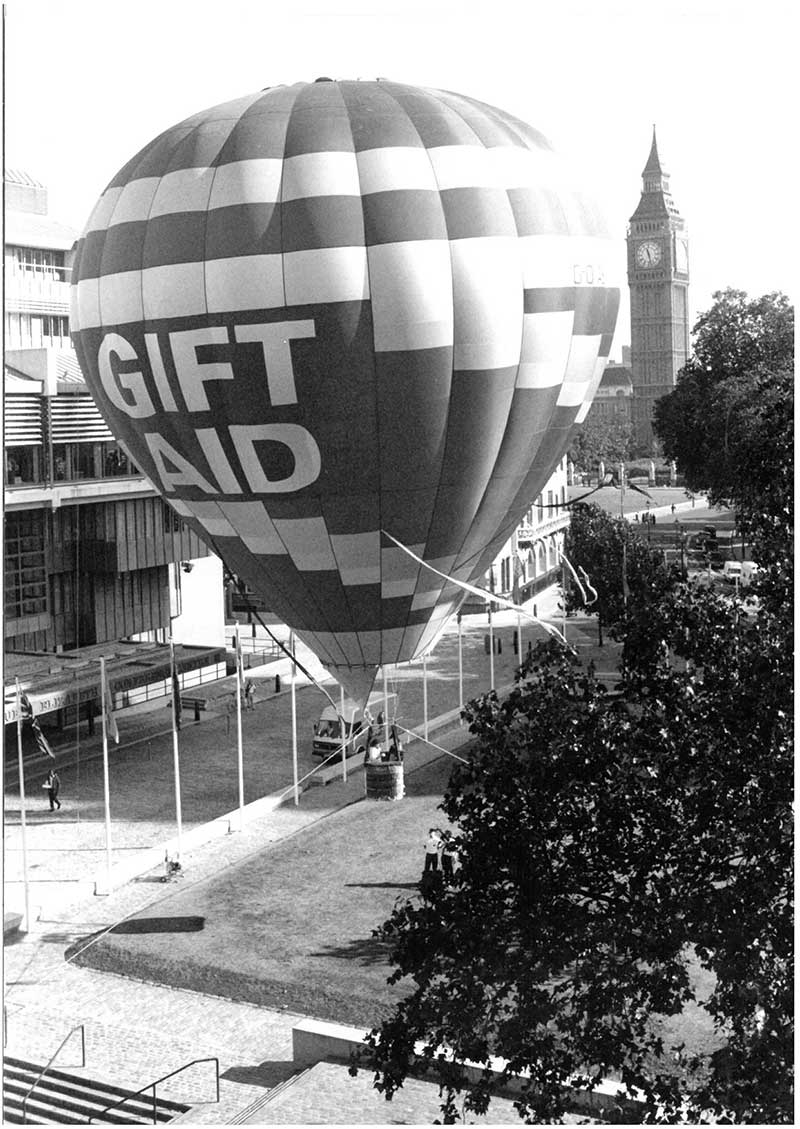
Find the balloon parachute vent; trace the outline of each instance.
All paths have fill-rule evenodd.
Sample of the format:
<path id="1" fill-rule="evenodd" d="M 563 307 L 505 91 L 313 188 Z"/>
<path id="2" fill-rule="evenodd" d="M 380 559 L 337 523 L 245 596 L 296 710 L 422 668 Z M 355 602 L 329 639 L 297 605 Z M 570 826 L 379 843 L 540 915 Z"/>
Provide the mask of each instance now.
<path id="1" fill-rule="evenodd" d="M 321 76 L 314 80 L 315 83 L 332 82 L 335 80 L 331 78 L 326 76 Z"/>

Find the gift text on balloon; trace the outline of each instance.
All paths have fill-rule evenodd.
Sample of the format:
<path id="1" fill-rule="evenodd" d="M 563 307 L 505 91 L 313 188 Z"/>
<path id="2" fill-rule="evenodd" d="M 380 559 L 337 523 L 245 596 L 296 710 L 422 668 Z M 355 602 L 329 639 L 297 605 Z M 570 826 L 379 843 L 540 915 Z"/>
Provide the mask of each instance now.
<path id="1" fill-rule="evenodd" d="M 144 333 L 144 357 L 126 337 L 116 331 L 105 333 L 98 350 L 98 372 L 110 404 L 133 419 L 146 419 L 166 413 L 208 412 L 212 410 L 205 387 L 209 382 L 236 380 L 233 364 L 228 361 L 202 359 L 197 350 L 216 346 L 259 345 L 262 352 L 268 392 L 272 407 L 281 407 L 298 403 L 291 349 L 291 340 L 316 337 L 314 321 L 304 320 L 202 327 L 168 333 L 169 350 L 177 381 L 177 389 L 170 383 L 158 333 Z M 258 493 L 289 493 L 312 484 L 320 475 L 321 459 L 318 445 L 308 430 L 300 424 L 283 422 L 254 425 L 229 425 L 226 430 L 250 491 Z M 180 487 L 195 486 L 205 493 L 240 494 L 244 492 L 217 428 L 197 428 L 193 433 L 207 464 L 200 470 L 158 431 L 142 433 L 165 491 L 172 492 Z M 256 443 L 279 444 L 292 455 L 293 469 L 277 478 L 269 476 L 260 458 Z"/>

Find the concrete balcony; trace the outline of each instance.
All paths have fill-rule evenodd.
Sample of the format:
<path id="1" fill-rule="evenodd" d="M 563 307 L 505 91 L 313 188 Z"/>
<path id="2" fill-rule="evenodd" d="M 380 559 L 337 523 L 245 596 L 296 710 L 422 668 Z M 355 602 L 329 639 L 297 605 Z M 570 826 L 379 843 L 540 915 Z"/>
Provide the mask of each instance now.
<path id="1" fill-rule="evenodd" d="M 58 508 L 64 504 L 77 504 L 88 502 L 105 501 L 154 496 L 157 492 L 148 480 L 142 476 L 125 478 L 95 479 L 52 484 L 44 483 L 6 486 L 4 496 L 6 510 L 19 510 L 35 508 Z"/>
<path id="2" fill-rule="evenodd" d="M 545 516 L 542 520 L 531 525 L 520 525 L 515 531 L 514 537 L 517 547 L 526 546 L 568 527 L 570 520 L 569 511 L 560 509 L 555 511 L 552 516 Z"/>

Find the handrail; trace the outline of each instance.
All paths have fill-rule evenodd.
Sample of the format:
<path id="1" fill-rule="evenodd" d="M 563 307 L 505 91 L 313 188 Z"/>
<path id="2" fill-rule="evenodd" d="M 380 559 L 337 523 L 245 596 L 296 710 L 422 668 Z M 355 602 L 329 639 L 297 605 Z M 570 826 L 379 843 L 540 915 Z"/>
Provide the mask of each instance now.
<path id="1" fill-rule="evenodd" d="M 27 1125 L 27 1103 L 33 1091 L 50 1068 L 58 1055 L 71 1037 L 77 1030 L 81 1031 L 82 1060 L 81 1064 L 82 1068 L 86 1064 L 85 1047 L 85 1028 L 83 1023 L 74 1026 L 63 1039 L 61 1043 L 48 1062 L 31 1085 L 22 1100 L 22 1123 Z"/>
<path id="2" fill-rule="evenodd" d="M 136 1091 L 126 1095 L 122 1098 L 108 1106 L 98 1113 L 89 1118 L 87 1124 L 93 1124 L 95 1117 L 101 1117 L 112 1110 L 119 1108 L 127 1102 L 146 1093 L 152 1089 L 153 1125 L 157 1123 L 156 1087 L 161 1083 L 195 1065 L 206 1062 L 215 1062 L 216 1102 L 220 1101 L 219 1070 L 219 1059 L 214 1056 L 203 1058 L 199 1058 L 189 1062 Z"/>

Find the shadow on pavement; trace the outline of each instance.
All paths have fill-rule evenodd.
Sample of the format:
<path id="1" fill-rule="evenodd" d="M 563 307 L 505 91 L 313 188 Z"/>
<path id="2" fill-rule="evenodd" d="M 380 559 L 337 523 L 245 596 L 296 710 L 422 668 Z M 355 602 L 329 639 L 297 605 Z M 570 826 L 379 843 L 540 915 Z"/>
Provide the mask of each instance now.
<path id="1" fill-rule="evenodd" d="M 220 1079 L 231 1082 L 249 1085 L 261 1086 L 271 1088 L 286 1080 L 296 1073 L 298 1068 L 293 1060 L 266 1060 L 258 1064 L 252 1065 L 233 1066 L 220 1073 Z"/>

